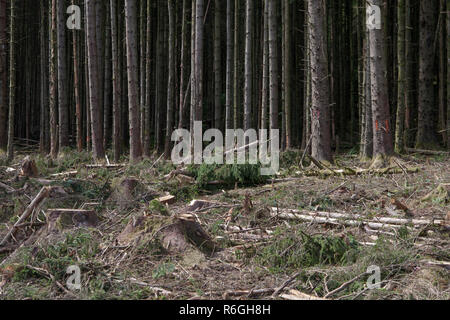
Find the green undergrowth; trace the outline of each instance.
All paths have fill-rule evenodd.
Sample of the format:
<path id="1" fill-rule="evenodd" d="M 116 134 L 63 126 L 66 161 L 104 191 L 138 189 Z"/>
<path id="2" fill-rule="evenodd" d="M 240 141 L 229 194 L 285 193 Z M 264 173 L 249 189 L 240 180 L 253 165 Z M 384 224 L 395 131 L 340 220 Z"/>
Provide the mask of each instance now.
<path id="1" fill-rule="evenodd" d="M 223 184 L 228 185 L 233 185 L 237 183 L 243 186 L 250 186 L 265 183 L 269 177 L 261 175 L 260 168 L 261 170 L 261 164 L 234 164 L 226 164 L 222 165 L 216 164 L 212 164 L 192 165 L 188 167 L 188 171 L 193 175 L 197 183 L 201 187 L 206 187 L 211 181 L 218 181 Z"/>

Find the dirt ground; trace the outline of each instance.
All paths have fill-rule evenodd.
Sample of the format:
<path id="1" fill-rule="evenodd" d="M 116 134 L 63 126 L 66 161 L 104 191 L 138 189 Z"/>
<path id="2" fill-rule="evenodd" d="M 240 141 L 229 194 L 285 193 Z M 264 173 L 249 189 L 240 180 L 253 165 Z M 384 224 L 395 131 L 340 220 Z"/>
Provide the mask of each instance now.
<path id="1" fill-rule="evenodd" d="M 212 174 L 210 183 L 199 182 L 203 171 L 187 172 L 155 158 L 134 166 L 86 168 L 91 159 L 88 154 L 69 152 L 56 161 L 35 157 L 38 174 L 34 177 L 20 176 L 20 168 L 24 155 L 19 155 L 13 164 L 0 166 L 0 182 L 10 188 L 0 187 L 0 241 L 4 238 L 42 187 L 56 188 L 45 201 L 0 249 L 0 299 L 336 299 L 450 299 L 450 210 L 449 203 L 450 163 L 448 155 L 426 156 L 415 154 L 393 160 L 391 170 L 357 173 L 358 168 L 368 168 L 352 154 L 336 157 L 336 166 L 319 170 L 313 166 L 303 169 L 299 164 L 302 153 L 291 152 L 282 156 L 280 176 L 247 186 L 246 178 L 234 183 L 215 180 Z M 95 225 L 58 224 L 57 230 L 48 231 L 48 222 L 45 214 L 50 209 L 83 209 L 93 211 L 99 220 Z M 80 267 L 80 290 L 69 290 L 67 268 L 72 265 Z M 366 272 L 374 265 L 380 272 L 378 285 L 374 288 L 369 285 L 373 274 Z M 174 203 L 163 204 L 156 199 L 170 194 L 175 197 Z M 188 207 L 193 199 L 205 201 Z M 184 228 L 186 221 L 196 229 Z M 183 248 L 174 248 L 181 240 Z M 204 242 L 195 240 L 198 235 Z"/>

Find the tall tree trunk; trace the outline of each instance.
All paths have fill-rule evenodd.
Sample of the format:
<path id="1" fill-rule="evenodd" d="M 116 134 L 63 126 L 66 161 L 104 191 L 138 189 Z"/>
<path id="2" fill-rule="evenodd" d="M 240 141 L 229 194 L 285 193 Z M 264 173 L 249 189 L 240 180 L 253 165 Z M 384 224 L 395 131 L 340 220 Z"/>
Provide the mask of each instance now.
<path id="1" fill-rule="evenodd" d="M 444 18 L 446 14 L 446 0 L 440 0 L 439 31 L 439 118 L 439 131 L 441 134 L 444 145 L 447 143 L 447 123 L 445 115 L 446 115 L 446 107 L 447 103 L 446 88 L 447 87 L 446 80 L 446 72 L 447 62 L 445 61 L 447 57 L 446 52 L 446 19 Z"/>
<path id="2" fill-rule="evenodd" d="M 129 114 L 130 149 L 130 163 L 136 163 L 140 161 L 142 156 L 142 150 L 141 143 L 139 114 L 140 112 L 138 90 L 138 76 L 137 45 L 137 0 L 126 0 L 125 5 L 126 33 L 127 55 L 128 92 Z"/>
<path id="3" fill-rule="evenodd" d="M 59 132 L 59 149 L 61 152 L 63 148 L 70 146 L 69 133 L 69 118 L 68 97 L 66 88 L 67 84 L 67 73 L 66 50 L 66 38 L 65 34 L 66 26 L 66 13 L 65 15 L 66 7 L 63 1 L 57 1 L 57 35 L 58 57 L 58 90 Z"/>
<path id="4" fill-rule="evenodd" d="M 51 12 L 50 16 L 51 20 L 50 29 L 50 42 L 49 40 L 50 48 L 50 153 L 52 158 L 55 159 L 57 156 L 58 150 L 57 137 L 58 139 L 57 118 L 57 92 L 58 88 L 57 65 L 57 47 L 56 49 L 57 41 L 57 0 L 51 0 Z"/>
<path id="5" fill-rule="evenodd" d="M 447 134 L 447 149 L 450 149 L 450 12 L 449 14 L 450 8 L 450 0 L 447 0 L 447 4 L 446 8 L 447 12 L 446 15 L 446 23 L 447 35 L 446 39 L 447 57 L 447 128 L 446 126 Z"/>
<path id="6" fill-rule="evenodd" d="M 214 103 L 215 107 L 214 112 L 214 127 L 220 130 L 224 129 L 223 128 L 223 122 L 222 91 L 222 78 L 221 39 L 221 6 L 222 0 L 215 0 L 214 32 L 214 75 L 215 79 L 214 84 Z"/>
<path id="7" fill-rule="evenodd" d="M 361 154 L 362 161 L 372 159 L 373 155 L 373 122 L 372 109 L 371 86 L 371 76 L 370 53 L 370 47 L 368 35 L 368 30 L 366 30 L 365 18 L 364 21 L 364 37 L 363 42 L 364 54 L 363 52 L 364 60 L 363 88 L 364 94 L 364 98 L 362 110 L 364 114 L 363 139 Z"/>
<path id="8" fill-rule="evenodd" d="M 188 81 L 188 71 L 187 67 L 189 62 L 188 47 L 188 14 L 189 0 L 183 0 L 182 25 L 181 47 L 180 68 L 180 82 L 179 115 L 179 122 L 178 127 L 187 129 L 189 127 L 188 122 L 189 113 L 187 112 L 189 108 L 186 108 L 186 100 L 191 83 L 190 77 Z"/>
<path id="9" fill-rule="evenodd" d="M 102 116 L 100 112 L 99 95 L 100 97 L 99 82 L 99 63 L 97 47 L 96 30 L 96 1 L 92 0 L 85 0 L 85 3 L 87 11 L 87 42 L 88 46 L 87 51 L 88 59 L 89 81 L 90 114 L 91 130 L 93 154 L 94 159 L 99 160 L 104 160 L 105 154 L 102 136 L 103 128 L 101 120 Z"/>
<path id="10" fill-rule="evenodd" d="M 277 0 L 268 0 L 268 13 L 269 35 L 269 82 L 270 90 L 269 97 L 270 109 L 270 129 L 279 129 L 278 113 L 279 101 L 279 79 L 278 56 L 277 25 Z M 270 138 L 273 139 L 274 138 L 271 134 Z"/>
<path id="11" fill-rule="evenodd" d="M 195 25 L 196 17 L 196 0 L 192 0 L 191 25 L 191 95 L 190 118 L 190 130 L 193 135 L 194 116 L 195 112 L 196 100 L 197 95 L 196 94 L 197 87 L 196 82 L 195 59 L 195 37 L 196 29 Z"/>
<path id="12" fill-rule="evenodd" d="M 435 62 L 436 8 L 437 1 L 420 1 L 420 32 L 419 55 L 419 86 L 418 90 L 419 94 L 418 109 L 418 130 L 416 144 L 416 148 L 433 148 L 437 146 L 437 129 L 435 116 L 437 112 L 434 82 L 435 80 Z"/>
<path id="13" fill-rule="evenodd" d="M 204 63 L 203 59 L 204 51 L 204 10 L 205 12 L 204 0 L 196 0 L 196 21 L 195 25 L 196 29 L 195 36 L 195 80 L 196 88 L 195 92 L 196 98 L 196 105 L 194 117 L 194 121 L 202 121 L 203 101 L 203 77 Z"/>
<path id="14" fill-rule="evenodd" d="M 291 139 L 292 130 L 291 125 L 291 103 L 292 99 L 291 84 L 291 76 L 292 74 L 291 63 L 291 7 L 290 0 L 284 0 L 284 37 L 285 41 L 284 62 L 285 69 L 284 76 L 284 97 L 285 127 L 285 145 L 286 149 L 290 149 L 292 144 Z"/>
<path id="15" fill-rule="evenodd" d="M 405 119 L 404 138 L 404 142 L 405 146 L 410 146 L 411 142 L 411 135 L 410 131 L 411 127 L 411 118 L 412 108 L 415 103 L 414 100 L 415 95 L 413 91 L 415 82 L 413 69 L 414 61 L 414 57 L 415 52 L 413 47 L 412 38 L 412 31 L 413 27 L 412 20 L 412 14 L 413 0 L 406 0 L 405 17 L 405 58 L 406 62 L 405 69 L 406 67 L 405 73 L 406 85 L 405 92 L 406 90 L 405 107 Z"/>
<path id="16" fill-rule="evenodd" d="M 109 6 L 106 6 L 105 28 L 104 26 L 105 31 L 104 46 L 105 50 L 104 59 L 104 81 L 103 104 L 103 143 L 105 148 L 109 147 L 111 140 L 112 131 L 111 124 L 111 119 L 112 107 L 111 103 L 112 83 L 112 60 L 111 37 L 111 25 L 109 22 L 108 16 L 110 16 L 109 11 Z"/>
<path id="17" fill-rule="evenodd" d="M 370 28 L 369 33 L 370 58 L 371 78 L 371 92 L 374 135 L 373 142 L 373 153 L 376 158 L 388 156 L 392 155 L 393 151 L 392 132 L 390 124 L 390 115 L 388 93 L 388 88 L 386 76 L 386 66 L 383 30 Z M 369 0 L 368 5 L 375 5 L 381 8 L 381 0 Z"/>
<path id="18" fill-rule="evenodd" d="M 325 24 L 325 10 L 324 3 L 314 0 L 308 0 L 309 35 L 309 39 L 312 87 L 312 152 L 312 156 L 319 161 L 327 161 L 331 162 L 332 158 L 331 151 L 330 112 L 329 103 L 330 105 L 330 92 L 327 65 L 327 55 Z"/>
<path id="19" fill-rule="evenodd" d="M 269 36 L 268 13 L 268 6 L 269 0 L 264 0 L 264 28 L 263 51 L 263 71 L 262 78 L 261 105 L 261 120 L 260 129 L 268 129 L 267 121 L 267 117 L 269 101 L 268 99 L 269 95 L 268 96 L 269 90 Z"/>
<path id="20" fill-rule="evenodd" d="M 77 148 L 78 152 L 81 152 L 83 148 L 83 134 L 81 102 L 80 87 L 80 78 L 79 74 L 80 62 L 80 58 L 78 54 L 78 36 L 79 32 L 76 30 L 72 31 L 73 41 L 73 62 L 74 86 L 76 117 L 76 134 Z M 75 4 L 75 0 L 72 0 L 72 3 Z"/>
<path id="21" fill-rule="evenodd" d="M 121 151 L 121 91 L 120 70 L 119 47 L 118 31 L 117 18 L 117 4 L 116 0 L 110 0 L 111 28 L 111 33 L 113 73 L 113 145 L 114 161 L 118 162 L 120 157 Z"/>
<path id="22" fill-rule="evenodd" d="M 406 21 L 405 12 L 406 8 L 405 4 L 405 0 L 398 0 L 397 5 L 398 25 L 397 46 L 398 68 L 398 86 L 397 109 L 396 127 L 395 144 L 395 151 L 398 153 L 403 153 L 405 148 L 404 139 L 405 108 L 406 89 L 405 68 L 406 63 L 405 48 L 405 39 Z"/>
<path id="23" fill-rule="evenodd" d="M 234 7 L 234 65 L 233 88 L 233 92 L 234 96 L 233 97 L 233 129 L 239 129 L 238 120 L 238 113 L 240 101 L 239 75 L 239 55 L 240 51 L 239 40 L 239 0 L 235 0 Z"/>
<path id="24" fill-rule="evenodd" d="M 6 151 L 7 147 L 8 138 L 7 137 L 7 122 L 8 104 L 7 102 L 8 90 L 7 77 L 8 79 L 7 46 L 7 0 L 0 0 L 0 39 L 5 39 L 2 41 L 0 41 L 0 150 Z"/>
<path id="25" fill-rule="evenodd" d="M 15 58 L 15 51 L 16 43 L 15 45 L 16 15 L 16 0 L 10 0 L 10 19 L 9 58 L 9 72 L 10 76 L 9 93 L 9 106 L 8 129 L 8 133 L 7 156 L 8 160 L 12 162 L 14 155 L 14 125 L 15 107 L 16 99 L 15 101 L 16 81 Z"/>
<path id="26" fill-rule="evenodd" d="M 169 51 L 168 57 L 169 69 L 168 82 L 167 105 L 167 119 L 166 128 L 165 149 L 164 151 L 166 160 L 170 158 L 171 154 L 170 150 L 174 119 L 175 78 L 175 53 L 174 55 L 175 47 L 175 5 L 174 0 L 168 0 L 169 24 L 169 45 L 168 43 Z"/>
<path id="27" fill-rule="evenodd" d="M 41 1 L 40 6 L 41 11 L 40 28 L 40 98 L 40 108 L 41 112 L 40 123 L 40 153 L 43 154 L 49 152 L 49 146 L 48 141 L 49 135 L 46 129 L 48 121 L 48 77 L 47 62 L 48 52 L 46 44 L 48 43 L 46 32 L 48 25 L 45 18 L 45 8 L 46 6 L 44 1 Z M 0 90 L 2 90 L 2 84 L 0 84 Z M 1 122 L 1 113 L 0 111 L 0 124 Z M 0 59 L 4 59 L 2 55 Z M 0 137 L 1 135 L 1 127 L 0 129 Z M 4 75 L 0 75 L 1 78 Z M 1 34 L 0 38 L 2 38 Z M 4 100 L 6 101 L 6 97 Z M 6 125 L 6 118 L 5 123 Z M 0 147 L 1 149 L 1 142 Z"/>
<path id="28" fill-rule="evenodd" d="M 248 130 L 251 128 L 252 112 L 252 107 L 253 75 L 252 71 L 253 51 L 253 15 L 254 5 L 253 0 L 246 0 L 246 21 L 245 62 L 245 76 L 244 99 L 244 130 Z"/>
<path id="29" fill-rule="evenodd" d="M 143 145 L 143 154 L 146 158 L 150 156 L 150 119 L 151 97 L 151 86 L 152 82 L 151 80 L 152 76 L 151 71 L 152 60 L 151 58 L 152 40 L 151 25 L 152 21 L 151 17 L 152 9 L 152 0 L 147 0 L 147 13 L 146 36 L 146 45 L 145 76 L 146 80 L 145 84 L 146 90 L 144 120 L 143 134 L 144 138 Z"/>
<path id="30" fill-rule="evenodd" d="M 226 27 L 226 32 L 227 36 L 226 43 L 226 129 L 231 129 L 233 126 L 232 106 L 233 100 L 232 84 L 233 78 L 233 64 L 232 66 L 233 58 L 233 31 L 232 23 L 233 25 L 232 4 L 232 0 L 227 0 L 227 9 L 226 14 L 227 18 Z"/>

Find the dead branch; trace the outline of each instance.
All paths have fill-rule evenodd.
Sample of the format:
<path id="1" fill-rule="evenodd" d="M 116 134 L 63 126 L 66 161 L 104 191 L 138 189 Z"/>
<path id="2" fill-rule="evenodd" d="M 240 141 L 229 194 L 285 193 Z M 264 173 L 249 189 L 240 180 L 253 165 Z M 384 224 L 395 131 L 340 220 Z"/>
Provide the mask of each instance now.
<path id="1" fill-rule="evenodd" d="M 46 198 L 48 198 L 52 189 L 51 187 L 44 187 L 33 200 L 30 204 L 25 210 L 22 215 L 12 228 L 10 230 L 0 243 L 0 246 L 4 246 L 10 239 L 13 235 L 17 229 L 19 225 L 20 225 L 32 214 L 35 209 L 35 208 L 39 207 Z"/>
<path id="2" fill-rule="evenodd" d="M 17 191 L 13 188 L 1 182 L 0 183 L 0 188 L 1 188 L 5 190 L 9 193 L 11 193 Z"/>
<path id="3" fill-rule="evenodd" d="M 122 168 L 126 166 L 126 164 L 90 164 L 92 165 L 88 165 L 84 166 L 88 169 L 92 169 L 101 168 L 111 169 Z"/>
<path id="4" fill-rule="evenodd" d="M 78 297 L 64 287 L 60 282 L 56 280 L 55 276 L 54 276 L 47 271 L 46 269 L 34 267 L 30 265 L 27 265 L 26 267 L 37 272 L 42 275 L 54 282 L 56 285 L 68 295 L 69 295 L 73 297 L 75 298 Z"/>
<path id="5" fill-rule="evenodd" d="M 252 297 L 261 296 L 272 294 L 275 290 L 274 288 L 266 288 L 264 289 L 240 290 L 232 291 L 230 290 L 226 291 L 223 295 L 223 300 L 227 300 L 231 297 L 236 297 L 247 296 L 248 298 Z"/>

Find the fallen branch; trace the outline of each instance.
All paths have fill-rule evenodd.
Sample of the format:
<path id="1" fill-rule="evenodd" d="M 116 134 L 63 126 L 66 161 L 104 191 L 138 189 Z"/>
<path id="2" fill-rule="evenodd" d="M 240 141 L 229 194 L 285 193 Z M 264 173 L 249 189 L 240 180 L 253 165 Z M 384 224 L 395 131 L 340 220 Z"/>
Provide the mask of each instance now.
<path id="1" fill-rule="evenodd" d="M 33 200 L 30 204 L 25 210 L 22 215 L 19 219 L 10 230 L 0 243 L 0 246 L 4 246 L 10 239 L 13 235 L 17 229 L 19 225 L 23 224 L 26 219 L 32 214 L 35 209 L 35 208 L 39 207 L 46 198 L 48 198 L 52 189 L 51 187 L 44 187 Z"/>
<path id="2" fill-rule="evenodd" d="M 5 190 L 9 193 L 11 193 L 17 191 L 13 188 L 1 182 L 0 183 L 0 188 L 1 188 Z"/>
<path id="3" fill-rule="evenodd" d="M 368 273 L 363 273 L 344 283 L 339 287 L 334 290 L 333 290 L 324 296 L 325 300 L 326 299 L 339 292 L 343 290 L 351 284 L 358 280 L 367 274 Z"/>
<path id="4" fill-rule="evenodd" d="M 427 155 L 450 155 L 450 152 L 443 151 L 427 150 L 420 149 L 406 148 L 406 151 L 410 153 L 415 153 Z"/>
<path id="5" fill-rule="evenodd" d="M 128 279 L 127 279 L 130 283 L 138 285 L 146 288 L 156 294 L 161 294 L 167 296 L 172 295 L 172 292 L 169 291 L 162 288 L 156 287 L 154 287 L 142 281 L 140 281 L 134 278 L 130 278 Z M 118 283 L 121 283 L 125 281 L 126 280 L 122 280 L 117 279 L 113 280 Z"/>
<path id="6" fill-rule="evenodd" d="M 277 288 L 273 294 L 273 297 L 275 297 L 277 296 L 290 284 L 300 275 L 300 272 L 297 273 L 291 277 L 286 281 L 278 288 Z"/>
<path id="7" fill-rule="evenodd" d="M 72 296 L 72 297 L 76 298 L 77 296 L 64 287 L 60 282 L 56 280 L 56 278 L 45 269 L 41 268 L 34 267 L 30 265 L 27 265 L 26 267 L 37 272 L 42 275 L 46 277 L 52 281 L 62 290 L 68 295 Z"/>
<path id="8" fill-rule="evenodd" d="M 276 290 L 272 288 L 266 288 L 264 289 L 240 290 L 233 291 L 229 290 L 227 291 L 223 294 L 223 299 L 226 300 L 230 298 L 231 297 L 237 297 L 246 296 L 249 298 L 251 297 L 262 296 L 271 294 Z"/>
<path id="9" fill-rule="evenodd" d="M 102 168 L 112 169 L 125 167 L 127 165 L 125 164 L 92 164 L 90 165 L 86 165 L 85 167 L 89 169 Z"/>

